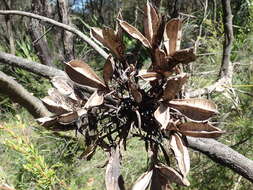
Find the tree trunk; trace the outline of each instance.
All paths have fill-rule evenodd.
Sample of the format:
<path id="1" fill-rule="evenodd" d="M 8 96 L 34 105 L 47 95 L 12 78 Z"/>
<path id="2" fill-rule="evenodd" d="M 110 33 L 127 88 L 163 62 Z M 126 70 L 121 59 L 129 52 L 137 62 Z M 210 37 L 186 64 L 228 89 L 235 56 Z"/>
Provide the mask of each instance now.
<path id="1" fill-rule="evenodd" d="M 11 19 L 11 15 L 7 15 L 5 18 L 6 25 L 8 38 L 9 39 L 10 51 L 11 54 L 15 54 L 16 50 L 15 46 L 15 42 L 13 30 L 12 25 L 13 24 Z M 5 3 L 6 10 L 10 10 L 11 8 L 11 0 L 4 0 L 4 5 Z"/>
<path id="2" fill-rule="evenodd" d="M 45 35 L 43 34 L 45 33 L 43 27 L 38 20 L 34 19 L 31 19 L 29 30 L 31 37 L 34 42 L 34 46 L 41 63 L 48 66 L 54 67 L 53 60 L 52 56 L 50 52 L 48 43 Z M 32 12 L 36 14 L 47 16 L 46 10 L 45 10 L 47 6 L 46 5 L 46 1 L 42 0 L 32 0 Z"/>
<path id="3" fill-rule="evenodd" d="M 222 78 L 226 78 L 228 84 L 231 84 L 232 82 L 233 66 L 230 59 L 231 52 L 233 40 L 233 33 L 232 18 L 233 18 L 231 9 L 230 0 L 222 0 L 223 15 L 224 33 L 225 37 L 223 45 L 223 51 L 222 64 L 220 70 L 219 77 Z"/>
<path id="4" fill-rule="evenodd" d="M 64 55 L 65 61 L 69 61 L 73 59 L 74 59 L 74 50 L 73 35 L 72 33 L 64 30 L 62 32 L 62 39 L 64 51 Z M 67 25 L 71 25 L 71 20 L 69 16 L 68 4 L 68 0 L 57 0 L 58 6 L 58 11 L 61 22 Z"/>

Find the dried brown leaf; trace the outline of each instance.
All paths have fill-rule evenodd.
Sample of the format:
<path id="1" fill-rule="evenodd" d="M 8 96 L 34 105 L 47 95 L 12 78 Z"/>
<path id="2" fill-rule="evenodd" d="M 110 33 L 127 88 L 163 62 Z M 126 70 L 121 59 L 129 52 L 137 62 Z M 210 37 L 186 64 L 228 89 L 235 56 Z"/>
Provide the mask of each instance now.
<path id="1" fill-rule="evenodd" d="M 162 125 L 162 128 L 166 128 L 170 121 L 170 108 L 162 103 L 160 105 L 154 113 L 154 116 L 157 121 Z"/>
<path id="2" fill-rule="evenodd" d="M 117 33 L 112 29 L 108 27 L 107 27 L 103 29 L 98 28 L 94 27 L 92 27 L 90 31 L 91 37 L 96 40 L 103 44 L 105 47 L 109 48 L 111 52 L 117 56 L 119 58 L 121 58 L 123 56 L 124 52 L 124 46 L 121 39 L 119 35 L 119 33 Z"/>
<path id="3" fill-rule="evenodd" d="M 185 144 L 181 137 L 177 134 L 176 133 L 172 135 L 171 134 L 170 145 L 171 149 L 172 149 L 178 164 L 179 169 L 183 176 L 186 177 L 190 170 L 190 160 L 189 153 Z"/>
<path id="4" fill-rule="evenodd" d="M 190 184 L 188 180 L 182 176 L 179 172 L 172 168 L 163 164 L 159 164 L 154 166 L 158 169 L 159 169 L 160 172 L 166 177 L 167 177 L 170 182 L 173 182 L 179 185 L 185 186 L 189 186 Z"/>
<path id="5" fill-rule="evenodd" d="M 74 111 L 72 112 L 66 113 L 61 115 L 57 117 L 57 121 L 62 124 L 69 124 L 77 120 L 79 116 L 78 115 L 76 111 Z"/>
<path id="6" fill-rule="evenodd" d="M 181 91 L 182 86 L 184 85 L 188 78 L 186 74 L 182 74 L 178 76 L 176 76 L 174 77 L 169 79 L 166 84 L 165 87 L 163 95 L 163 99 L 166 101 L 173 100 L 171 99 L 175 98 L 176 94 Z"/>
<path id="7" fill-rule="evenodd" d="M 216 104 L 209 100 L 200 98 L 195 98 L 191 99 L 175 99 L 170 101 L 168 106 L 180 112 L 187 117 L 192 120 L 198 121 L 202 121 L 207 120 L 213 115 L 218 113 Z"/>
<path id="8" fill-rule="evenodd" d="M 149 170 L 151 171 L 148 171 L 143 174 L 139 177 L 135 183 L 132 188 L 132 190 L 146 190 L 151 181 L 151 178 L 153 174 L 153 170 Z"/>
<path id="9" fill-rule="evenodd" d="M 102 45 L 106 44 L 105 40 L 103 36 L 103 30 L 100 28 L 95 27 L 91 27 L 90 32 L 91 37 L 98 43 L 100 44 L 104 44 Z"/>
<path id="10" fill-rule="evenodd" d="M 98 77 L 96 73 L 89 67 L 89 65 L 81 61 L 77 60 L 73 60 L 67 63 L 66 64 L 65 70 L 71 80 L 77 83 L 85 86 L 89 86 L 95 88 L 101 89 L 105 89 L 106 87 L 102 80 Z"/>
<path id="11" fill-rule="evenodd" d="M 225 132 L 218 128 L 211 125 L 207 123 L 202 123 L 189 122 L 181 124 L 178 126 L 178 130 L 183 134 L 187 136 L 197 137 L 204 138 L 216 138 L 220 136 L 225 133 Z"/>
<path id="12" fill-rule="evenodd" d="M 103 104 L 104 98 L 104 93 L 100 91 L 98 91 L 96 90 L 90 97 L 86 103 L 84 107 L 86 108 L 90 108 L 95 106 L 99 106 L 99 105 Z"/>
<path id="13" fill-rule="evenodd" d="M 107 27 L 103 29 L 103 36 L 106 42 L 105 46 L 107 46 L 111 51 L 111 52 L 115 54 L 119 59 L 123 57 L 124 53 L 124 46 L 121 40 L 114 31 L 113 29 Z"/>
<path id="14" fill-rule="evenodd" d="M 149 48 L 151 48 L 151 46 L 149 42 L 141 33 L 140 31 L 133 26 L 126 22 L 122 20 L 118 19 L 120 25 L 129 35 L 138 40 L 146 47 Z"/>
<path id="15" fill-rule="evenodd" d="M 66 113 L 72 110 L 72 109 L 65 104 L 65 102 L 57 101 L 51 96 L 47 96 L 41 99 L 43 103 L 50 112 L 57 114 L 61 114 Z"/>
<path id="16" fill-rule="evenodd" d="M 114 69 L 114 64 L 115 64 L 112 56 L 110 54 L 109 57 L 107 59 L 103 69 L 103 77 L 106 84 L 112 80 Z"/>
<path id="17" fill-rule="evenodd" d="M 164 43 L 167 53 L 167 55 L 170 55 L 174 53 L 178 50 L 180 49 L 181 38 L 182 28 L 182 23 L 180 19 L 176 18 L 173 19 L 172 19 L 165 25 L 164 36 Z"/>
<path id="18" fill-rule="evenodd" d="M 61 95 L 66 96 L 70 98 L 75 101 L 78 101 L 78 98 L 74 92 L 73 85 L 74 84 L 71 84 L 70 80 L 67 78 L 63 76 L 55 76 L 57 77 L 53 77 L 53 80 L 52 78 L 51 82 L 56 89 L 58 90 Z"/>

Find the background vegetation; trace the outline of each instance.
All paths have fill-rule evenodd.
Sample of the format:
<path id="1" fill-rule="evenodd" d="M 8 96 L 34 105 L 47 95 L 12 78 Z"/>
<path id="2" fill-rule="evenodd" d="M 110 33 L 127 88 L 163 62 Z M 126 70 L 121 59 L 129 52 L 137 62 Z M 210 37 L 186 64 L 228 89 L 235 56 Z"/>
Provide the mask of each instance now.
<path id="1" fill-rule="evenodd" d="M 19 105 L 11 102 L 7 96 L 0 94 L 0 189 L 2 184 L 7 184 L 13 188 L 22 190 L 29 189 L 51 189 L 92 190 L 104 188 L 103 173 L 106 156 L 99 150 L 90 162 L 80 158 L 84 148 L 82 140 L 78 135 L 79 141 L 71 139 L 60 133 L 52 133 L 37 125 L 29 113 Z M 253 160 L 252 140 L 253 128 L 253 65 L 252 61 L 253 55 L 253 0 L 248 0 L 231 1 L 233 17 L 234 40 L 231 58 L 234 68 L 232 88 L 222 93 L 209 93 L 207 96 L 215 101 L 219 108 L 220 113 L 217 118 L 220 128 L 228 132 L 218 140 L 231 147 L 247 157 Z M 182 46 L 191 47 L 197 39 L 200 45 L 197 51 L 198 58 L 196 62 L 186 67 L 185 71 L 192 74 L 186 88 L 193 89 L 203 88 L 215 82 L 221 65 L 223 36 L 222 9 L 219 0 L 189 0 L 181 1 L 180 12 L 180 17 L 184 19 L 183 39 Z M 144 0 L 73 0 L 68 2 L 69 13 L 72 23 L 83 32 L 89 36 L 89 26 L 106 26 L 115 27 L 115 20 L 118 10 L 122 7 L 124 19 L 138 27 L 142 26 Z M 252 189 L 252 184 L 237 174 L 213 162 L 200 153 L 191 151 L 191 171 L 189 177 L 191 184 L 190 189 L 200 189 L 207 190 L 216 189 L 225 190 L 230 189 L 237 190 Z M 10 43 L 10 36 L 6 32 L 8 28 L 6 17 L 0 15 L 0 51 L 9 52 L 21 57 L 34 61 L 41 62 L 29 31 L 29 25 L 30 19 L 16 16 L 11 17 L 11 29 L 13 33 L 14 47 Z M 142 167 L 147 160 L 144 145 L 140 144 L 138 139 L 134 139 L 128 147 L 128 151 L 124 153 L 123 175 L 128 188 L 146 168 Z M 18 68 L 7 66 L 0 63 L 0 70 L 14 78 L 36 97 L 43 97 L 51 86 L 48 80 Z M 42 28 L 44 32 L 50 29 L 46 34 L 46 38 L 52 63 L 62 69 L 62 63 L 68 59 L 64 53 L 64 46 L 61 42 L 62 29 L 53 28 L 48 24 L 43 24 Z M 77 38 L 73 36 L 74 46 L 74 57 L 84 60 L 96 69 L 99 73 L 105 61 L 92 49 Z M 29 0 L 0 0 L 0 9 L 12 9 L 25 10 L 30 12 L 34 11 Z M 61 20 L 58 11 L 57 1 L 47 0 L 47 11 L 40 13 L 57 20 Z M 173 14 L 174 6 L 177 1 L 169 0 L 165 1 L 161 0 L 160 12 L 169 17 Z M 129 40 L 126 36 L 125 42 L 129 48 L 135 48 L 136 42 Z M 138 57 L 148 63 L 144 49 Z M 181 187 L 177 187 L 174 189 L 187 189 Z"/>

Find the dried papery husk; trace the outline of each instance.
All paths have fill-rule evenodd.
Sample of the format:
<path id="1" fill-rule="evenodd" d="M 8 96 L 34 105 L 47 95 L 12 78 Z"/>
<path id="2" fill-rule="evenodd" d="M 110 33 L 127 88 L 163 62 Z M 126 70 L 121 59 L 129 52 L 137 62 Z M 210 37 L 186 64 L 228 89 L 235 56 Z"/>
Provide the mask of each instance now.
<path id="1" fill-rule="evenodd" d="M 151 171 L 148 171 L 143 174 L 139 177 L 135 183 L 132 188 L 132 190 L 146 190 L 149 185 L 150 184 L 153 173 L 153 170 L 149 170 Z"/>
<path id="2" fill-rule="evenodd" d="M 189 153 L 184 141 L 183 140 L 180 136 L 179 134 L 175 133 L 171 135 L 170 142 L 170 146 L 173 151 L 174 154 L 178 164 L 178 167 L 184 178 L 185 177 L 186 177 L 190 170 L 190 158 Z"/>
<path id="3" fill-rule="evenodd" d="M 96 92 L 95 90 L 91 96 L 90 96 L 88 100 L 84 106 L 87 110 L 88 109 L 92 107 L 98 106 L 102 104 L 103 104 L 104 100 L 104 93 L 105 92 L 101 91 L 96 90 Z"/>
<path id="4" fill-rule="evenodd" d="M 92 27 L 90 30 L 90 34 L 92 38 L 101 43 L 106 47 L 109 48 L 112 53 L 119 59 L 123 57 L 124 53 L 124 46 L 120 37 L 114 30 L 108 27 L 101 29 L 96 27 Z"/>
<path id="5" fill-rule="evenodd" d="M 220 136 L 225 133 L 225 132 L 218 128 L 213 126 L 213 125 L 207 123 L 203 123 L 187 122 L 188 123 L 183 123 L 179 125 L 178 124 L 178 128 L 179 132 L 186 136 L 198 137 L 203 138 L 216 138 Z"/>
<path id="6" fill-rule="evenodd" d="M 154 7 L 147 1 L 146 6 L 144 10 L 145 15 L 144 20 L 144 27 L 145 37 L 149 40 L 150 44 L 153 44 L 154 40 L 154 38 L 156 35 L 159 28 L 160 23 L 160 19 L 159 16 L 156 11 Z"/>
<path id="7" fill-rule="evenodd" d="M 151 190 L 173 190 L 173 189 L 170 183 L 171 183 L 166 176 L 165 176 L 159 171 L 160 170 L 156 168 L 152 169 L 154 170 L 152 178 L 152 181 L 150 187 Z"/>
<path id="8" fill-rule="evenodd" d="M 90 67 L 89 65 L 81 61 L 77 60 L 73 60 L 67 63 L 66 64 L 65 70 L 70 79 L 75 82 L 81 85 L 88 86 L 94 88 L 102 89 L 106 89 L 106 85 L 104 83 Z"/>
<path id="9" fill-rule="evenodd" d="M 181 91 L 182 87 L 186 82 L 188 78 L 187 74 L 180 74 L 182 75 L 178 75 L 167 80 L 163 94 L 163 100 L 165 101 L 169 101 L 173 99 L 174 97 L 175 99 L 176 94 Z"/>
<path id="10" fill-rule="evenodd" d="M 182 23 L 180 19 L 176 18 L 173 18 L 175 19 L 171 19 L 165 26 L 164 35 L 164 42 L 165 48 L 167 52 L 167 55 L 171 55 L 176 52 L 176 51 L 180 49 L 181 38 L 182 32 Z"/>
<path id="11" fill-rule="evenodd" d="M 114 71 L 115 63 L 112 56 L 110 54 L 106 61 L 103 68 L 103 78 L 105 82 L 105 83 L 108 87 L 108 84 L 112 79 Z"/>
<path id="12" fill-rule="evenodd" d="M 128 23 L 125 21 L 118 19 L 120 25 L 129 35 L 138 40 L 146 47 L 149 48 L 151 48 L 151 44 L 149 43 L 148 39 L 144 37 L 140 31 L 133 26 Z"/>
<path id="13" fill-rule="evenodd" d="M 169 107 L 170 107 L 180 112 L 185 116 L 192 120 L 199 121 L 204 121 L 209 119 L 213 115 L 218 113 L 216 104 L 209 100 L 200 98 L 195 98 L 191 99 L 175 99 L 168 102 Z"/>
<path id="14" fill-rule="evenodd" d="M 188 180 L 182 176 L 183 175 L 179 173 L 179 172 L 172 168 L 163 164 L 160 163 L 154 166 L 160 171 L 163 176 L 167 177 L 170 182 L 175 183 L 182 186 L 189 186 L 190 184 Z"/>
<path id="15" fill-rule="evenodd" d="M 162 103 L 160 105 L 154 113 L 154 116 L 157 121 L 161 124 L 162 128 L 162 129 L 166 128 L 170 121 L 170 108 L 166 105 Z"/>

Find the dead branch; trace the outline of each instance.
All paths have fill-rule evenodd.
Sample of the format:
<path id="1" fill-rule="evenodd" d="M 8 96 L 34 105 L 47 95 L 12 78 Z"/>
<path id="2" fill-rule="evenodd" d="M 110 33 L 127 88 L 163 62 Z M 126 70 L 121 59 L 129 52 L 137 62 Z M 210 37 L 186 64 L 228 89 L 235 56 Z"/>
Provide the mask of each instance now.
<path id="1" fill-rule="evenodd" d="M 42 103 L 40 100 L 33 96 L 25 89 L 12 78 L 8 76 L 4 73 L 0 71 L 0 92 L 3 94 L 7 95 L 13 102 L 17 102 L 18 103 L 27 109 L 35 118 L 49 116 L 50 114 L 46 108 Z"/>
<path id="2" fill-rule="evenodd" d="M 241 154 L 240 154 L 229 147 L 213 139 L 199 138 L 187 137 L 188 145 L 191 148 L 200 152 L 204 154 L 214 161 L 215 162 L 220 164 L 229 168 L 240 175 L 244 177 L 250 181 L 253 182 L 253 160 L 251 160 L 245 157 Z"/>
<path id="3" fill-rule="evenodd" d="M 8 11 L 4 10 L 0 10 L 0 14 L 5 15 L 18 15 L 25 16 L 40 20 L 44 22 L 46 22 L 64 29 L 75 34 L 87 43 L 99 53 L 103 58 L 107 59 L 108 55 L 103 49 L 96 44 L 96 43 L 83 33 L 77 29 L 71 26 L 61 23 L 49 18 L 35 14 L 23 11 L 12 10 Z"/>
<path id="4" fill-rule="evenodd" d="M 189 98 L 198 97 L 200 96 L 209 94 L 215 92 L 222 92 L 224 91 L 226 87 L 228 87 L 226 82 L 227 82 L 226 78 L 223 78 L 219 80 L 213 84 L 204 88 L 201 88 L 193 91 L 185 92 L 185 97 Z"/>
<path id="5" fill-rule="evenodd" d="M 7 65 L 21 68 L 36 74 L 42 76 L 46 78 L 52 78 L 52 77 L 61 75 L 66 76 L 65 72 L 62 71 L 58 69 L 44 65 L 31 61 L 30 60 L 19 57 L 16 56 L 11 54 L 5 53 L 0 51 L 0 66 L 1 64 L 5 64 Z"/>

